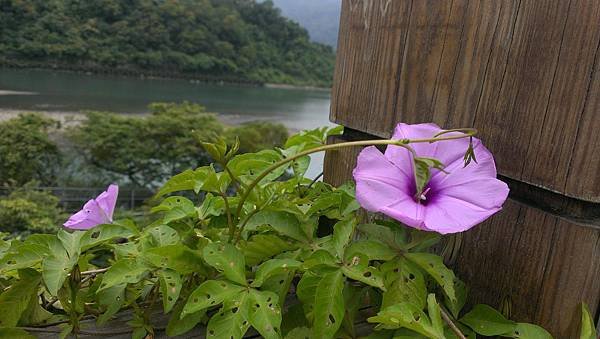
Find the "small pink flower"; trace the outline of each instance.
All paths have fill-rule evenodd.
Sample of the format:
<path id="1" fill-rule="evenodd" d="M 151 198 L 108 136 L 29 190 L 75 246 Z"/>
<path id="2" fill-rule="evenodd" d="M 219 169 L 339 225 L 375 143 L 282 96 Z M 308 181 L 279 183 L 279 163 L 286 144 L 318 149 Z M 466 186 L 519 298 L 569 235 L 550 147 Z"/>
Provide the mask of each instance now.
<path id="1" fill-rule="evenodd" d="M 108 224 L 113 222 L 113 215 L 116 204 L 118 193 L 118 186 L 113 184 L 109 186 L 107 190 L 103 192 L 95 199 L 89 200 L 80 211 L 72 215 L 64 224 L 66 228 L 82 230 L 89 229 L 101 224 Z"/>
<path id="2" fill-rule="evenodd" d="M 436 158 L 444 164 L 446 173 L 435 169 L 431 169 L 431 177 L 421 192 L 417 192 L 416 183 L 414 177 L 413 156 L 407 149 L 397 146 L 388 146 L 384 155 L 374 146 L 365 148 L 358 156 L 357 165 L 353 172 L 356 183 L 356 197 L 361 206 L 369 211 L 382 213 L 414 228 L 446 234 L 465 231 L 480 223 L 500 210 L 508 195 L 509 190 L 506 184 L 496 178 L 496 170 L 492 154 L 478 139 L 473 138 L 473 147 L 477 160 L 464 167 L 463 157 L 469 145 L 469 137 L 432 143 L 414 143 L 410 145 L 419 157 Z M 418 139 L 431 138 L 443 130 L 435 124 L 419 124 L 411 125 L 400 123 L 395 130 L 393 139 Z M 443 136 L 450 136 L 458 133 L 450 133 Z"/>

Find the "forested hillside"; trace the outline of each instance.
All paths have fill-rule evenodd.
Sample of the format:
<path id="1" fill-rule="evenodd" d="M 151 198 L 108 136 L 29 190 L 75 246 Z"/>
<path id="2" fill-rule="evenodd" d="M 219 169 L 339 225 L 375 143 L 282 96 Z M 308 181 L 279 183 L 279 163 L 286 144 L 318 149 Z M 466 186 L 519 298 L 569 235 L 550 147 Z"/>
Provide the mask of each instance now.
<path id="1" fill-rule="evenodd" d="M 308 30 L 312 41 L 314 41 L 336 47 L 338 34 L 341 9 L 341 0 L 273 0 L 274 4 L 281 9 L 283 14 L 297 22 Z"/>
<path id="2" fill-rule="evenodd" d="M 269 1 L 258 3 L 254 0 L 23 0 L 0 0 L 0 62 L 5 64 L 38 65 L 49 67 L 135 72 L 158 71 L 162 74 L 181 75 L 193 75 L 236 80 L 326 86 L 330 84 L 333 70 L 334 53 L 330 47 L 310 42 L 307 31 L 280 14 L 280 10 Z"/>

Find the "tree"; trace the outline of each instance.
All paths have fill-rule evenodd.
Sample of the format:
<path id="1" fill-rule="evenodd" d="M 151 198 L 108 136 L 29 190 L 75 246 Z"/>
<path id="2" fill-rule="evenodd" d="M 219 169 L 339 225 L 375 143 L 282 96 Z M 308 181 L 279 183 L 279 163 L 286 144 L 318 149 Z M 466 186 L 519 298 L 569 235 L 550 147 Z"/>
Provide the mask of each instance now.
<path id="1" fill-rule="evenodd" d="M 0 184 L 4 185 L 8 184 L 20 186 L 32 180 L 37 180 L 43 185 L 52 185 L 55 181 L 61 159 L 61 155 L 57 146 L 48 136 L 48 130 L 57 123 L 36 114 L 23 114 L 16 118 L 0 123 Z"/>

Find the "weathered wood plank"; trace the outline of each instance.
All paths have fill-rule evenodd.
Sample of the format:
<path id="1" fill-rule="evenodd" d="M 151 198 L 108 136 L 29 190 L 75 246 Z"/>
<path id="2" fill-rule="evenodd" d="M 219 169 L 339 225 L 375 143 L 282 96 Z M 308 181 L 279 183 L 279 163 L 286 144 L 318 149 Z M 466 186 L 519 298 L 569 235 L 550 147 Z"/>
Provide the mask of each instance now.
<path id="1" fill-rule="evenodd" d="M 600 156 L 592 154 L 593 146 L 600 146 L 596 117 L 600 112 L 600 82 L 598 74 L 598 51 L 600 39 L 600 2 L 588 0 L 496 1 L 456 0 L 418 1 L 400 0 L 390 2 L 388 13 L 400 14 L 394 21 L 378 12 L 361 10 L 386 3 L 378 0 L 346 1 L 341 34 L 330 119 L 347 127 L 387 138 L 397 121 L 414 122 L 433 121 L 447 128 L 474 126 L 480 130 L 480 135 L 496 156 L 499 172 L 504 175 L 577 198 L 600 202 Z M 386 45 L 382 35 L 386 35 L 395 42 Z M 357 21 L 370 22 L 368 28 Z"/>

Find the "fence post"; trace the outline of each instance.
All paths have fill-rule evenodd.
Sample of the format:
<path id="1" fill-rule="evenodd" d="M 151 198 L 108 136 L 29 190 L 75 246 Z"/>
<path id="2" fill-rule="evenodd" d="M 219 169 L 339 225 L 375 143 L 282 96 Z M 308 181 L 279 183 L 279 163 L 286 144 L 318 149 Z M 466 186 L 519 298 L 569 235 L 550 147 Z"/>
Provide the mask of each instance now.
<path id="1" fill-rule="evenodd" d="M 475 229 L 464 233 L 455 265 L 458 273 L 472 287 L 471 300 L 497 306 L 504 298 L 512 301 L 514 319 L 542 324 L 557 338 L 573 338 L 578 336 L 581 302 L 586 302 L 597 318 L 600 300 L 600 151 L 600 18 L 600 2 L 579 0 L 497 1 L 463 0 L 344 0 L 332 97 L 330 121 L 347 126 L 344 135 L 331 141 L 389 137 L 396 122 L 434 122 L 445 128 L 478 127 L 482 139 L 495 155 L 499 173 L 511 188 L 511 195 L 502 212 Z M 336 184 L 350 179 L 358 148 L 327 153 L 325 164 L 325 180 Z"/>

